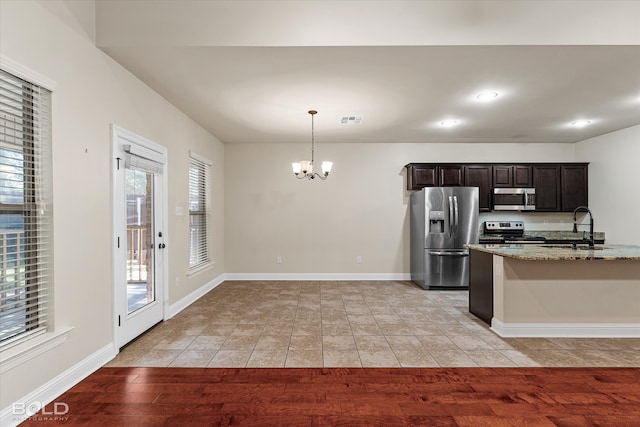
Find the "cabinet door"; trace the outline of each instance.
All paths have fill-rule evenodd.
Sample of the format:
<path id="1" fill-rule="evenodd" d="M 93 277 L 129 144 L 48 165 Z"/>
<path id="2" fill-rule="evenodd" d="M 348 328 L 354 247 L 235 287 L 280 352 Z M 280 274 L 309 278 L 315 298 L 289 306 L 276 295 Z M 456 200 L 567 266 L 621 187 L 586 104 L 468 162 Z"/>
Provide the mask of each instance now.
<path id="1" fill-rule="evenodd" d="M 489 165 L 469 165 L 464 167 L 464 176 L 465 186 L 479 187 L 479 211 L 490 211 L 491 207 L 491 189 L 492 185 L 491 181 L 492 167 Z"/>
<path id="2" fill-rule="evenodd" d="M 463 166 L 459 165 L 440 165 L 439 168 L 439 186 L 464 186 L 464 171 Z"/>
<path id="3" fill-rule="evenodd" d="M 434 164 L 407 164 L 407 190 L 419 190 L 424 187 L 429 187 L 438 186 L 437 173 L 438 166 Z"/>
<path id="4" fill-rule="evenodd" d="M 560 192 L 560 166 L 556 165 L 533 165 L 533 181 L 536 191 L 536 211 L 560 211 L 561 207 Z"/>
<path id="5" fill-rule="evenodd" d="M 492 168 L 492 183 L 493 187 L 498 187 L 505 188 L 514 187 L 513 182 L 513 166 L 507 165 L 494 165 Z"/>
<path id="6" fill-rule="evenodd" d="M 514 187 L 523 188 L 529 188 L 533 187 L 532 170 L 532 166 L 528 165 L 514 165 L 513 168 L 513 179 Z"/>
<path id="7" fill-rule="evenodd" d="M 581 164 L 579 165 L 565 165 L 561 166 L 561 189 L 562 211 L 571 212 L 578 206 L 588 206 L 588 166 Z"/>
<path id="8" fill-rule="evenodd" d="M 493 165 L 492 177 L 493 179 L 492 185 L 495 187 L 510 188 L 508 187 L 525 188 L 533 187 L 532 172 L 532 166 L 528 165 Z"/>

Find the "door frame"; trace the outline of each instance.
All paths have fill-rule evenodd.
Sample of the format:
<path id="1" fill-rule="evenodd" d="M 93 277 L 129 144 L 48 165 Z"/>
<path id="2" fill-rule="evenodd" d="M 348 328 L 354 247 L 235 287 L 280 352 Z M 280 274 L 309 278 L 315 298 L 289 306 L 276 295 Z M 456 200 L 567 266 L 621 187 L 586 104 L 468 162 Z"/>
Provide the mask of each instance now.
<path id="1" fill-rule="evenodd" d="M 160 239 L 154 236 L 154 267 L 155 271 L 154 277 L 157 299 L 157 303 L 161 305 L 162 315 L 161 320 L 166 320 L 168 311 L 168 248 L 160 251 L 155 249 L 160 242 L 168 246 L 168 205 L 167 148 L 161 145 L 111 123 L 111 144 L 112 148 L 111 171 L 112 239 L 112 296 L 113 330 L 112 339 L 117 353 L 124 344 L 120 344 L 121 333 L 119 316 L 127 316 L 127 313 L 119 313 L 119 302 L 117 298 L 120 294 L 117 289 L 126 279 L 126 272 L 122 264 L 123 259 L 126 259 L 126 254 L 122 255 L 126 249 L 126 236 L 121 236 L 122 220 L 126 222 L 125 205 L 122 192 L 118 187 L 118 171 L 125 168 L 123 154 L 119 141 L 124 140 L 142 150 L 150 150 L 154 153 L 164 158 L 163 168 L 160 178 L 162 189 L 162 194 L 159 201 L 154 203 L 154 210 L 161 210 L 154 215 L 157 217 L 156 228 L 163 231 L 163 237 Z"/>

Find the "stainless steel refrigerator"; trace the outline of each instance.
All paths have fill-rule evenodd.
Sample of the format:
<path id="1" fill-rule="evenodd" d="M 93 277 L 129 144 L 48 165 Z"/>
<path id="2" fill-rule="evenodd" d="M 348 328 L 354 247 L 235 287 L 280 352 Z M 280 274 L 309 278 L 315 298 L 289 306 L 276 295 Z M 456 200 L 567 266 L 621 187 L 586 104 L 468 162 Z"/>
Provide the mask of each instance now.
<path id="1" fill-rule="evenodd" d="M 410 264 L 412 281 L 424 289 L 468 289 L 469 281 L 469 250 L 464 248 L 465 244 L 478 243 L 479 195 L 477 187 L 427 187 L 411 194 L 410 219 Z"/>

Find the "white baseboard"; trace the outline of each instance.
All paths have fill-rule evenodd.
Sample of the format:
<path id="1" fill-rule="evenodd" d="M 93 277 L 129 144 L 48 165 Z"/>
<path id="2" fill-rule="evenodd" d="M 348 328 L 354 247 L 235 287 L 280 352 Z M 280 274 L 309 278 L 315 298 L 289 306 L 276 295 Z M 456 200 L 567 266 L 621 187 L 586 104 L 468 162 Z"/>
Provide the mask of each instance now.
<path id="1" fill-rule="evenodd" d="M 410 273 L 227 273 L 223 276 L 225 280 L 232 280 L 279 281 L 292 281 L 296 280 L 305 281 L 390 281 L 396 280 L 401 281 L 410 280 Z"/>
<path id="2" fill-rule="evenodd" d="M 640 324 L 634 323 L 504 323 L 494 318 L 491 322 L 491 329 L 496 333 L 502 337 L 509 338 L 521 337 L 538 338 L 640 338 Z"/>
<path id="3" fill-rule="evenodd" d="M 189 294 L 173 304 L 169 305 L 165 318 L 167 320 L 173 317 L 177 314 L 196 301 L 208 292 L 215 288 L 225 280 L 225 276 L 226 275 L 222 274 Z"/>
<path id="4" fill-rule="evenodd" d="M 15 402 L 21 404 L 23 408 L 31 408 L 35 409 L 44 405 L 48 405 L 55 399 L 115 357 L 117 350 L 112 343 L 110 343 L 54 378 Z M 16 426 L 25 420 L 26 415 L 19 413 L 14 413 L 14 404 L 0 411 L 0 426 Z M 57 402 L 64 407 L 65 402 Z M 59 416 L 65 417 L 61 412 Z M 50 412 L 53 408 L 47 408 Z M 74 408 L 68 408 L 72 411 Z"/>

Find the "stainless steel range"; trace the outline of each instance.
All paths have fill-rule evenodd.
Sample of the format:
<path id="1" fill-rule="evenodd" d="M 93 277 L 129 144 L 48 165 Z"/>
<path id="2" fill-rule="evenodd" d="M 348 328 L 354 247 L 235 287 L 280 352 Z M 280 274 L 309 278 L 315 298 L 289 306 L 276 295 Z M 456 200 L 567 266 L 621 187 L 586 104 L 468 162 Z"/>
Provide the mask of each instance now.
<path id="1" fill-rule="evenodd" d="M 486 241 L 480 240 L 480 243 L 487 243 L 491 242 L 500 243 L 531 243 L 544 242 L 546 237 L 525 234 L 524 222 L 520 221 L 485 221 L 483 224 L 483 229 L 484 235 L 488 238 Z"/>

